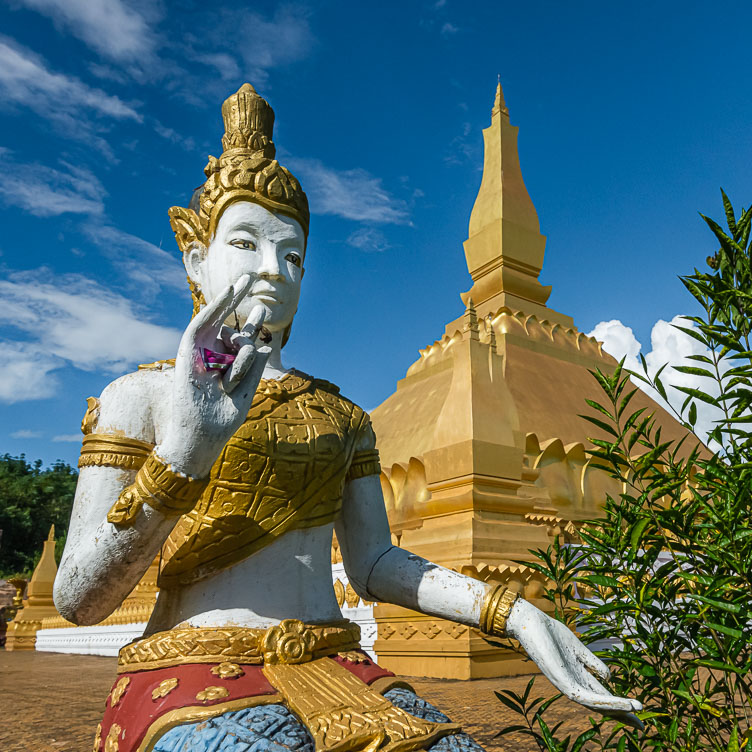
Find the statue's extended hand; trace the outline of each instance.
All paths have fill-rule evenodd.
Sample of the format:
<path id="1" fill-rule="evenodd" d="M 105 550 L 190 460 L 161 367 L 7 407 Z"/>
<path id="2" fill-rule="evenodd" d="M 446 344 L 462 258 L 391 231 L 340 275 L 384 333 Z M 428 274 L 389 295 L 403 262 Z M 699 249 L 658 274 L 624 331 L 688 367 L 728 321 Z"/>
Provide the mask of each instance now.
<path id="1" fill-rule="evenodd" d="M 205 477 L 225 444 L 245 419 L 271 350 L 267 347 L 256 347 L 255 339 L 264 319 L 264 306 L 255 306 L 243 328 L 242 337 L 236 338 L 235 361 L 224 376 L 217 370 L 206 370 L 201 350 L 228 351 L 220 336 L 224 322 L 251 290 L 252 279 L 244 274 L 233 286 L 229 286 L 203 308 L 192 320 L 182 336 L 175 363 L 171 413 L 166 432 L 157 449 L 158 455 L 178 470 L 194 477 Z"/>
<path id="2" fill-rule="evenodd" d="M 606 681 L 610 674 L 609 668 L 599 659 L 562 623 L 551 618 L 528 602 L 518 598 L 513 607 L 508 620 L 506 630 L 507 635 L 518 640 L 528 655 L 557 689 L 575 702 L 634 727 L 641 728 L 642 724 L 633 713 L 642 709 L 642 704 L 635 700 L 614 696 L 589 672 Z"/>

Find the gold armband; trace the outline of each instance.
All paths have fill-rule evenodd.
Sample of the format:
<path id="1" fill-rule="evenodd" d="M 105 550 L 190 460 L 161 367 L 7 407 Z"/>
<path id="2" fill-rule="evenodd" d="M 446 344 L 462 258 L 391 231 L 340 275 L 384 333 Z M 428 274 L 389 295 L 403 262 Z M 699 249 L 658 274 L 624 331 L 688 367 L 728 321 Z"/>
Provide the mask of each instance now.
<path id="1" fill-rule="evenodd" d="M 371 475 L 376 475 L 380 474 L 381 470 L 379 459 L 379 451 L 375 450 L 367 450 L 355 453 L 346 477 L 347 482 L 353 480 Z"/>
<path id="2" fill-rule="evenodd" d="M 208 480 L 193 479 L 177 472 L 152 452 L 147 458 L 137 474 L 133 484 L 123 490 L 107 516 L 109 522 L 126 527 L 132 524 L 144 503 L 168 516 L 179 516 L 191 510 L 208 484 Z"/>
<path id="3" fill-rule="evenodd" d="M 486 597 L 481 611 L 479 628 L 483 633 L 493 636 L 501 637 L 505 635 L 507 620 L 514 604 L 519 595 L 504 585 L 498 585 L 490 591 Z"/>
<path id="4" fill-rule="evenodd" d="M 92 433 L 84 436 L 80 457 L 78 464 L 79 468 L 94 466 L 105 466 L 137 470 L 143 465 L 153 448 L 153 444 L 139 440 L 116 435 Z"/>

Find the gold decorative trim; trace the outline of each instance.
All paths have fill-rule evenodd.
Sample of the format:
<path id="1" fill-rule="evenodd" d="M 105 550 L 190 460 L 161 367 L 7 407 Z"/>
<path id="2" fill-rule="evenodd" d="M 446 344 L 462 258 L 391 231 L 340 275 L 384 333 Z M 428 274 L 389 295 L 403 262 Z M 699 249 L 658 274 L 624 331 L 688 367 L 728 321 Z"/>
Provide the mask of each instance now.
<path id="1" fill-rule="evenodd" d="M 178 725 L 203 721 L 221 714 L 267 704 L 278 704 L 283 700 L 279 694 L 272 695 L 264 695 L 227 701 L 206 707 L 202 706 L 190 706 L 174 710 L 162 715 L 151 724 L 136 752 L 152 752 L 157 741 L 167 732 Z"/>
<path id="2" fill-rule="evenodd" d="M 283 620 L 279 625 L 269 628 L 264 635 L 262 642 L 264 664 L 296 664 L 310 661 L 316 642 L 316 636 L 313 631 L 298 620 Z"/>
<path id="3" fill-rule="evenodd" d="M 383 695 L 392 689 L 405 689 L 415 693 L 415 690 L 412 685 L 402 679 L 392 676 L 394 677 L 381 677 L 375 680 L 369 685 L 371 689 Z"/>
<path id="4" fill-rule="evenodd" d="M 107 519 L 110 523 L 126 527 L 132 525 L 144 503 L 168 516 L 181 516 L 192 509 L 208 484 L 208 479 L 195 479 L 175 471 L 152 451 L 147 457 L 132 484 L 121 492 L 117 500 L 108 513 Z"/>
<path id="5" fill-rule="evenodd" d="M 481 611 L 479 627 L 481 631 L 488 635 L 501 637 L 505 635 L 507 620 L 514 604 L 518 597 L 517 593 L 511 590 L 504 585 L 498 585 L 487 594 Z"/>
<path id="6" fill-rule="evenodd" d="M 208 628 L 178 628 L 155 634 L 124 646 L 118 655 L 118 673 L 128 673 L 193 663 L 226 663 L 262 665 L 267 657 L 282 663 L 282 658 L 294 658 L 303 647 L 308 660 L 359 648 L 360 626 L 347 620 L 328 625 L 306 625 L 296 620 L 286 620 L 280 624 L 266 630 L 240 627 Z M 314 638 L 308 649 L 309 632 Z"/>
<path id="7" fill-rule="evenodd" d="M 100 400 L 92 396 L 87 398 L 87 410 L 81 424 L 81 430 L 84 435 L 92 434 L 99 417 L 100 407 Z"/>
<path id="8" fill-rule="evenodd" d="M 228 697 L 230 693 L 226 687 L 216 686 L 207 686 L 204 690 L 200 691 L 196 694 L 196 700 L 203 702 L 208 702 L 226 697 Z"/>
<path id="9" fill-rule="evenodd" d="M 241 667 L 238 664 L 230 662 L 223 662 L 209 670 L 212 674 L 222 679 L 228 680 L 235 679 L 241 676 L 245 673 Z"/>
<path id="10" fill-rule="evenodd" d="M 175 677 L 163 680 L 152 692 L 152 701 L 157 701 L 157 700 L 165 697 L 177 687 L 179 683 L 179 679 Z"/>
<path id="11" fill-rule="evenodd" d="M 299 665 L 276 664 L 264 666 L 263 673 L 282 694 L 288 706 L 307 727 L 314 740 L 316 752 L 354 752 L 358 750 L 378 750 L 382 752 L 403 752 L 428 748 L 437 738 L 460 731 L 459 725 L 434 723 L 413 716 L 395 706 L 388 700 L 334 660 L 325 658 Z"/>
<path id="12" fill-rule="evenodd" d="M 346 476 L 346 480 L 349 481 L 372 475 L 379 475 L 381 471 L 379 451 L 374 449 L 355 453 L 351 462 L 350 467 Z"/>
<path id="13" fill-rule="evenodd" d="M 130 677 L 122 677 L 111 691 L 110 698 L 110 707 L 115 707 L 125 693 L 130 683 Z"/>
<path id="14" fill-rule="evenodd" d="M 104 752 L 118 752 L 119 746 L 119 739 L 122 729 L 117 723 L 113 723 L 110 728 L 104 744 Z"/>
<path id="15" fill-rule="evenodd" d="M 92 752 L 100 752 L 101 740 L 102 725 L 103 724 L 99 723 L 96 730 L 93 748 Z"/>
<path id="16" fill-rule="evenodd" d="M 136 470 L 140 469 L 153 449 L 153 444 L 139 440 L 117 435 L 91 433 L 84 436 L 78 464 L 79 468 L 94 466 L 108 466 Z"/>

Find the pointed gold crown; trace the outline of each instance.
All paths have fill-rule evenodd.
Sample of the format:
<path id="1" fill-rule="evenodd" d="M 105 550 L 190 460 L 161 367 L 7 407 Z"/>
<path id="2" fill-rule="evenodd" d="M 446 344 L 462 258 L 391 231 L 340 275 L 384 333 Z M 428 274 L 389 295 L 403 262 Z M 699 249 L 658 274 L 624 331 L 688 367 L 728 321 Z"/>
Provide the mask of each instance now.
<path id="1" fill-rule="evenodd" d="M 172 207 L 169 211 L 170 222 L 181 251 L 185 251 L 196 241 L 208 246 L 214 234 L 221 214 L 230 203 L 239 200 L 253 201 L 273 212 L 283 214 L 298 221 L 307 237 L 310 217 L 307 198 L 296 178 L 275 159 L 275 147 L 272 140 L 274 113 L 267 101 L 259 95 L 249 83 L 245 84 L 222 104 L 222 111 L 225 133 L 222 139 L 223 152 L 219 160 L 211 156 L 204 170 L 207 177 L 200 194 L 197 208 Z"/>

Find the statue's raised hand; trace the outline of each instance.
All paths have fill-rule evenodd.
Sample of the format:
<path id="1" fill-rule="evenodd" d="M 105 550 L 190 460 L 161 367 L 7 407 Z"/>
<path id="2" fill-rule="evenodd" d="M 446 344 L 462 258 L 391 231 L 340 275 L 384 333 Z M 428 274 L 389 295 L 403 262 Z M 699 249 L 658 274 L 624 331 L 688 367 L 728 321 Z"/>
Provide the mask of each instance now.
<path id="1" fill-rule="evenodd" d="M 222 353 L 228 353 L 227 338 L 220 337 L 224 323 L 250 291 L 253 279 L 244 274 L 234 285 L 226 288 L 194 317 L 182 336 L 177 354 L 173 378 L 171 410 L 165 433 L 155 452 L 176 470 L 197 478 L 205 477 L 224 446 L 246 417 L 271 349 L 264 346 L 256 347 L 256 338 L 264 319 L 264 307 L 259 305 L 253 308 L 240 335 L 232 339 L 234 361 L 226 373 L 206 368 L 203 353 L 205 349 Z"/>
<path id="2" fill-rule="evenodd" d="M 591 709 L 637 728 L 643 725 L 633 713 L 642 709 L 642 704 L 635 700 L 612 695 L 594 676 L 607 680 L 610 674 L 609 668 L 586 647 L 565 624 L 551 618 L 528 602 L 518 598 L 511 612 L 506 627 L 506 634 L 518 640 L 528 655 L 557 689 L 572 700 Z"/>

